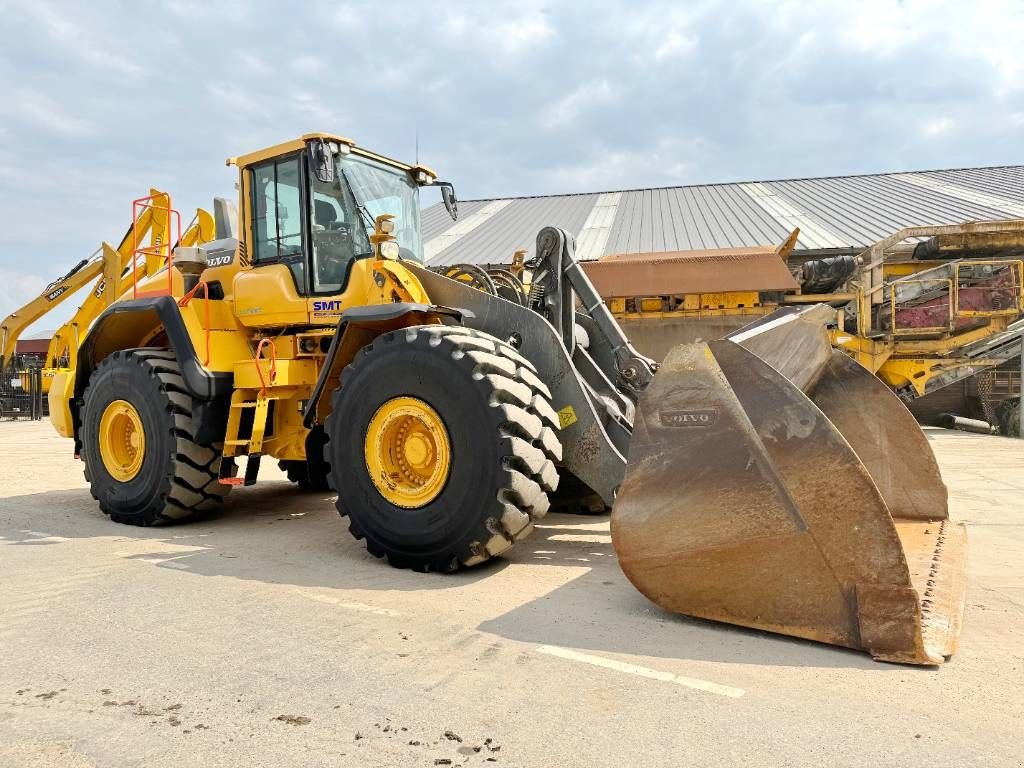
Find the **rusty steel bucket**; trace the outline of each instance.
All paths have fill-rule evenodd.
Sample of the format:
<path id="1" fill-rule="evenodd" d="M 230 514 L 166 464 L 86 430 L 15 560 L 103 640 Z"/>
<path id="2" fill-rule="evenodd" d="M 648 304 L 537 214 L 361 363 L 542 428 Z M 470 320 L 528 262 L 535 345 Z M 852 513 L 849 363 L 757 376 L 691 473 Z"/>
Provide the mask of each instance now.
<path id="1" fill-rule="evenodd" d="M 964 525 L 948 520 L 946 489 L 927 439 L 903 403 L 876 377 L 830 345 L 825 326 L 835 311 L 823 306 L 782 310 L 720 340 L 673 348 L 639 403 L 626 473 L 612 512 L 612 538 L 622 569 L 635 587 L 660 606 L 680 613 L 868 651 L 878 660 L 918 664 L 941 664 L 956 648 L 964 607 L 966 542 Z"/>

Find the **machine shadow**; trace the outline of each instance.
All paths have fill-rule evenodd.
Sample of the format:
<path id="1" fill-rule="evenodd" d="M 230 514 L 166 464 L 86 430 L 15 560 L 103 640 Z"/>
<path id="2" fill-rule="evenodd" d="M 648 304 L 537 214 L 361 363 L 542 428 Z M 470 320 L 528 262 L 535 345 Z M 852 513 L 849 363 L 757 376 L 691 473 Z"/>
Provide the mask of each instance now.
<path id="1" fill-rule="evenodd" d="M 480 623 L 478 630 L 516 641 L 630 655 L 739 664 L 904 671 L 901 667 L 874 662 L 864 653 L 668 613 L 636 591 L 618 568 L 605 517 L 550 514 L 527 541 L 490 564 L 455 574 L 425 574 L 391 569 L 365 551 L 362 543 L 351 538 L 334 507 L 332 493 L 300 493 L 289 483 L 271 481 L 233 492 L 220 511 L 182 524 L 142 528 L 112 524 L 99 510 L 86 488 L 0 498 L 0 546 L 60 546 L 62 539 L 108 538 L 133 551 L 127 558 L 151 562 L 158 569 L 170 560 L 175 571 L 302 587 L 387 591 L 456 590 L 490 577 L 513 564 L 572 567 L 579 575 L 499 616 Z"/>
<path id="2" fill-rule="evenodd" d="M 528 551 L 542 552 L 548 560 L 570 565 L 588 559 L 590 565 L 580 575 L 546 595 L 479 625 L 479 629 L 511 640 L 595 651 L 653 657 L 763 666 L 849 668 L 879 671 L 905 671 L 904 667 L 876 662 L 862 652 L 672 613 L 650 602 L 630 584 L 619 569 L 610 540 L 601 544 L 567 539 L 565 528 L 572 528 L 573 516 L 564 515 L 542 527 L 509 560 L 523 562 L 537 557 Z"/>
<path id="3" fill-rule="evenodd" d="M 173 560 L 173 568 L 204 576 L 224 576 L 270 584 L 341 589 L 419 590 L 448 589 L 480 580 L 509 564 L 499 559 L 482 567 L 451 575 L 417 573 L 389 568 L 348 533 L 348 523 L 336 511 L 333 492 L 303 492 L 287 481 L 263 480 L 252 488 L 235 488 L 218 510 L 200 514 L 186 522 L 142 527 L 114 524 L 102 513 L 86 488 L 70 489 L 0 498 L 0 546 L 58 546 L 66 539 L 106 538 L 117 542 L 119 549 L 133 551 L 126 558 L 146 561 Z"/>

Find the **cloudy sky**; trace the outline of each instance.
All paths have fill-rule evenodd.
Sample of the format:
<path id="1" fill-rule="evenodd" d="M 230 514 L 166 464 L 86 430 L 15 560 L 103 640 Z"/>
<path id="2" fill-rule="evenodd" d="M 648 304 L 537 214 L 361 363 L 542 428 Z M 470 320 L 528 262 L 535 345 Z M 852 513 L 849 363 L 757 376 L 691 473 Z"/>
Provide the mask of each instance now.
<path id="1" fill-rule="evenodd" d="M 0 318 L 106 239 L 116 243 L 130 222 L 130 201 L 154 186 L 167 190 L 187 218 L 214 195 L 231 195 L 234 178 L 223 159 L 312 130 L 337 131 L 381 152 L 411 160 L 418 136 L 421 160 L 455 182 L 461 198 L 599 190 L 691 183 L 1019 163 L 1024 145 L 1024 4 L 1017 2 L 747 2 L 456 2 L 347 3 L 171 0 L 130 3 L 0 0 Z"/>

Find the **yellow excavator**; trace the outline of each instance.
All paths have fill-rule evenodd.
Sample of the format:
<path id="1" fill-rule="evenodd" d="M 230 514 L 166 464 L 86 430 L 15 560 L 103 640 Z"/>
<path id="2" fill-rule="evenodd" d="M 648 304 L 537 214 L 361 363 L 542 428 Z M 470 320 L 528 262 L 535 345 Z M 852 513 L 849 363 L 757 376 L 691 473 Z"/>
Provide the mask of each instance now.
<path id="1" fill-rule="evenodd" d="M 497 277 L 482 285 L 430 271 L 423 264 L 419 195 L 421 187 L 438 186 L 449 213 L 458 216 L 454 188 L 428 168 L 386 158 L 338 135 L 316 133 L 228 160 L 238 171 L 239 204 L 215 198 L 213 212 L 184 236 L 168 195 L 159 191 L 133 202 L 133 226 L 105 265 L 102 311 L 83 307 L 51 362 L 50 411 L 57 432 L 73 441 L 94 498 L 113 521 L 137 525 L 181 521 L 219 504 L 235 485 L 256 483 L 262 456 L 274 457 L 300 486 L 337 489 L 337 508 L 370 552 L 398 567 L 446 572 L 480 564 L 521 542 L 558 497 L 597 499 L 612 510 L 612 539 L 625 574 L 648 598 L 671 611 L 867 650 L 878 659 L 939 665 L 955 649 L 963 606 L 963 526 L 948 520 L 945 489 L 927 442 L 901 402 L 880 381 L 830 345 L 826 326 L 836 319 L 829 307 L 786 308 L 716 342 L 680 346 L 659 366 L 635 350 L 580 267 L 571 235 L 554 227 L 540 230 L 529 291 Z M 4 356 L 22 326 L 7 319 Z"/>
<path id="2" fill-rule="evenodd" d="M 0 370 L 6 368 L 14 359 L 17 342 L 25 330 L 87 285 L 92 285 L 92 289 L 69 321 L 59 328 L 50 339 L 42 369 L 42 390 L 47 394 L 54 375 L 60 371 L 68 371 L 81 341 L 90 325 L 102 311 L 124 294 L 132 275 L 127 272 L 132 259 L 134 246 L 145 240 L 157 245 L 167 239 L 167 222 L 161 211 L 169 207 L 169 197 L 155 189 L 149 195 L 158 205 L 145 209 L 116 247 L 105 241 L 87 258 L 80 261 L 65 274 L 47 285 L 38 296 L 5 318 L 0 327 Z M 214 222 L 209 213 L 199 208 L 193 220 L 181 237 L 181 246 L 191 246 L 213 238 Z M 146 269 L 141 264 L 136 270 Z"/>

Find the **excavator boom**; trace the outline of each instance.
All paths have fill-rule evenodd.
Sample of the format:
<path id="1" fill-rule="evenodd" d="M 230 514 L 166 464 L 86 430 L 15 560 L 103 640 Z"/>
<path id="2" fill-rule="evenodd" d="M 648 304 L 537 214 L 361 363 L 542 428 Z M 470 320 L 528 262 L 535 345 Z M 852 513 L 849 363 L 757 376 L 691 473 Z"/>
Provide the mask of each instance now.
<path id="1" fill-rule="evenodd" d="M 103 261 L 95 258 L 96 254 L 88 260 L 82 260 L 77 264 L 64 276 L 46 286 L 41 293 L 29 302 L 6 317 L 0 327 L 0 369 L 6 368 L 12 362 L 17 342 L 24 330 L 65 301 L 69 297 L 83 286 L 90 283 L 103 273 Z"/>

